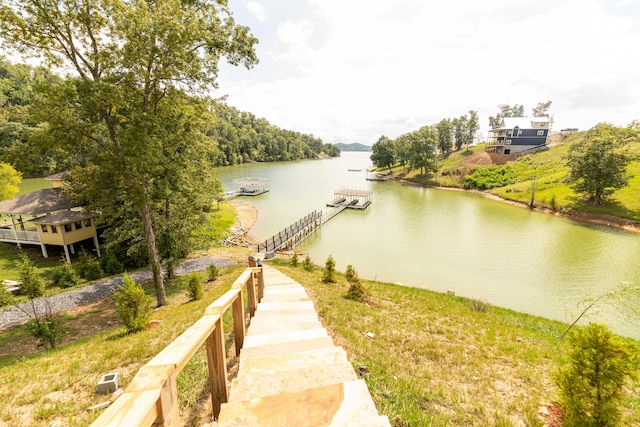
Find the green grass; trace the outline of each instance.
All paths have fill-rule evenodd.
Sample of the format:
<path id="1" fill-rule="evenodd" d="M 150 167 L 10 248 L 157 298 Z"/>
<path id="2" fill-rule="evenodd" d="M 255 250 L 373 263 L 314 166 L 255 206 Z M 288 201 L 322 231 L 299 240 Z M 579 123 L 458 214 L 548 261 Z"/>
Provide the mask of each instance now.
<path id="1" fill-rule="evenodd" d="M 23 180 L 19 186 L 20 190 L 17 196 L 24 195 L 37 190 L 49 188 L 53 188 L 53 184 L 52 181 L 41 178 L 28 178 Z"/>
<path id="2" fill-rule="evenodd" d="M 539 407 L 556 402 L 558 398 L 553 379 L 558 367 L 558 355 L 564 352 L 564 342 L 559 338 L 566 324 L 489 306 L 487 312 L 476 309 L 470 300 L 423 290 L 363 280 L 372 304 L 363 304 L 346 299 L 348 284 L 342 275 L 337 285 L 321 283 L 319 269 L 313 273 L 287 266 L 288 262 L 276 261 L 280 269 L 303 284 L 316 300 L 317 309 L 337 345 L 344 346 L 355 369 L 366 372 L 366 379 L 380 412 L 388 416 L 394 426 L 468 425 L 542 425 L 536 414 Z M 628 389 L 624 404 L 626 414 L 625 425 L 640 425 L 640 397 Z M 368 331 L 374 334 L 374 339 L 367 338 Z"/>

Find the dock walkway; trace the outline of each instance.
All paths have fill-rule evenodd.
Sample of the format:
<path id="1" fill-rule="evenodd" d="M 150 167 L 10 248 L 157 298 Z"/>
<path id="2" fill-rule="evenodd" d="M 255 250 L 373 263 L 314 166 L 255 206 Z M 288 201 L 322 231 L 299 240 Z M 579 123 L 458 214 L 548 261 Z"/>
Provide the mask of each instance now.
<path id="1" fill-rule="evenodd" d="M 249 326 L 240 355 L 239 374 L 231 383 L 228 403 L 222 405 L 217 426 L 366 426 L 375 427 L 390 426 L 388 418 L 378 414 L 365 382 L 358 378 L 343 349 L 336 346 L 320 323 L 312 302 L 301 285 L 274 268 L 265 266 L 263 270 L 264 276 L 264 295 Z"/>

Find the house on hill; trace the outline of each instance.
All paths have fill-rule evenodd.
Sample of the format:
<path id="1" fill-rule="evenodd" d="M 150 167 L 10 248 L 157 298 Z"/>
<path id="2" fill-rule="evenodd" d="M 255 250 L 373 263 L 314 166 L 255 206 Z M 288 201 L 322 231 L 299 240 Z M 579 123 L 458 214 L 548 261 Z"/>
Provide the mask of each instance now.
<path id="1" fill-rule="evenodd" d="M 19 248 L 24 244 L 40 245 L 44 258 L 48 257 L 47 245 L 63 246 L 67 262 L 70 262 L 70 252 L 74 253 L 74 244 L 92 238 L 98 257 L 100 253 L 94 219 L 92 214 L 78 210 L 72 200 L 63 195 L 61 188 L 50 188 L 32 192 L 28 194 L 0 202 L 0 216 L 8 216 L 10 225 L 0 226 L 0 242 L 15 243 Z"/>
<path id="2" fill-rule="evenodd" d="M 499 127 L 489 131 L 487 150 L 503 154 L 515 154 L 538 149 L 546 145 L 550 124 L 549 117 L 503 117 Z"/>

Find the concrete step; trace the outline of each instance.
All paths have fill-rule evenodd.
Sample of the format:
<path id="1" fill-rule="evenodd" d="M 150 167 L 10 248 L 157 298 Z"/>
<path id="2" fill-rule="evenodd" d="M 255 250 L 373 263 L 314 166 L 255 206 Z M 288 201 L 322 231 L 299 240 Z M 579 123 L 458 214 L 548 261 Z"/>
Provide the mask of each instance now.
<path id="1" fill-rule="evenodd" d="M 322 336 L 324 337 L 296 341 L 287 343 L 286 345 L 278 344 L 269 345 L 250 348 L 242 348 L 240 356 L 240 362 L 241 364 L 246 360 L 258 357 L 263 357 L 276 356 L 299 352 L 308 351 L 324 348 L 330 348 L 335 346 L 332 340 L 329 336 Z"/>
<path id="2" fill-rule="evenodd" d="M 282 354 L 244 359 L 241 362 L 241 368 L 238 373 L 238 377 L 250 375 L 256 375 L 273 374 L 277 372 L 305 367 L 310 367 L 323 364 L 332 364 L 348 362 L 347 356 L 344 350 L 340 347 L 327 347 L 318 349 Z"/>
<path id="3" fill-rule="evenodd" d="M 252 324 L 254 319 L 258 319 L 266 317 L 269 318 L 273 317 L 294 315 L 311 314 L 317 318 L 317 314 L 315 309 L 310 309 L 306 309 L 278 310 L 264 310 L 256 311 L 254 317 L 251 322 Z"/>
<path id="4" fill-rule="evenodd" d="M 249 335 L 244 338 L 243 349 L 248 349 L 254 347 L 259 347 L 277 344 L 284 344 L 297 341 L 301 341 L 328 336 L 327 331 L 323 328 L 316 328 L 312 329 L 302 330 L 297 331 L 283 332 L 268 333 L 256 335 Z"/>
<path id="5" fill-rule="evenodd" d="M 259 303 L 256 312 L 261 311 L 268 311 L 295 310 L 315 310 L 315 308 L 312 301 L 304 301 L 300 302 L 263 302 Z"/>
<path id="6" fill-rule="evenodd" d="M 315 313 L 307 313 L 304 314 L 272 316 L 268 317 L 254 318 L 247 332 L 247 336 L 289 331 L 295 331 L 322 328 L 323 327 Z"/>
<path id="7" fill-rule="evenodd" d="M 261 397 L 229 404 L 224 404 L 218 422 L 218 426 L 274 427 L 287 426 L 305 427 L 344 426 L 361 427 L 359 426 L 386 427 L 390 426 L 388 419 L 378 415 L 371 399 L 365 383 L 361 379 L 340 384 L 327 385 L 299 391 L 283 393 L 278 395 Z"/>
<path id="8" fill-rule="evenodd" d="M 356 380 L 357 376 L 349 362 L 337 362 L 339 363 L 326 364 L 283 370 L 268 374 L 243 376 L 235 378 L 231 383 L 229 399 L 230 403 L 261 397 L 291 392 L 297 392 L 312 388 L 335 384 L 340 384 L 346 381 Z"/>

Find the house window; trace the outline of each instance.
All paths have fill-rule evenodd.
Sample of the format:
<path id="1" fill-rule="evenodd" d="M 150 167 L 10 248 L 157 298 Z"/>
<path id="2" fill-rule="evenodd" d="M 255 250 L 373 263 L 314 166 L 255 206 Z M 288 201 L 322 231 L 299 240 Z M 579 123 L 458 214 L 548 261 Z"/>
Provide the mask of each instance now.
<path id="1" fill-rule="evenodd" d="M 91 225 L 91 219 L 89 218 L 87 219 L 85 219 L 84 222 L 85 227 L 90 227 Z"/>
<path id="2" fill-rule="evenodd" d="M 68 233 L 72 231 L 72 229 L 71 224 L 64 224 L 64 229 L 66 233 Z"/>
<path id="3" fill-rule="evenodd" d="M 55 234 L 57 234 L 57 227 L 55 225 L 51 225 L 51 232 Z"/>
<path id="4" fill-rule="evenodd" d="M 520 130 L 518 131 L 518 135 L 520 135 L 524 132 L 521 130 Z"/>
<path id="5" fill-rule="evenodd" d="M 510 149 L 505 149 L 504 152 L 504 154 L 510 154 Z"/>
<path id="6" fill-rule="evenodd" d="M 42 224 L 41 227 L 43 233 L 48 233 L 48 228 L 46 224 Z"/>
<path id="7" fill-rule="evenodd" d="M 75 229 L 78 230 L 82 229 L 82 222 L 80 221 L 76 221 L 74 224 Z"/>
<path id="8" fill-rule="evenodd" d="M 508 139 L 507 139 L 505 143 L 506 145 L 510 145 L 512 142 L 512 140 Z"/>
<path id="9" fill-rule="evenodd" d="M 537 133 L 538 136 L 543 136 L 544 134 L 544 130 L 538 130 Z"/>

